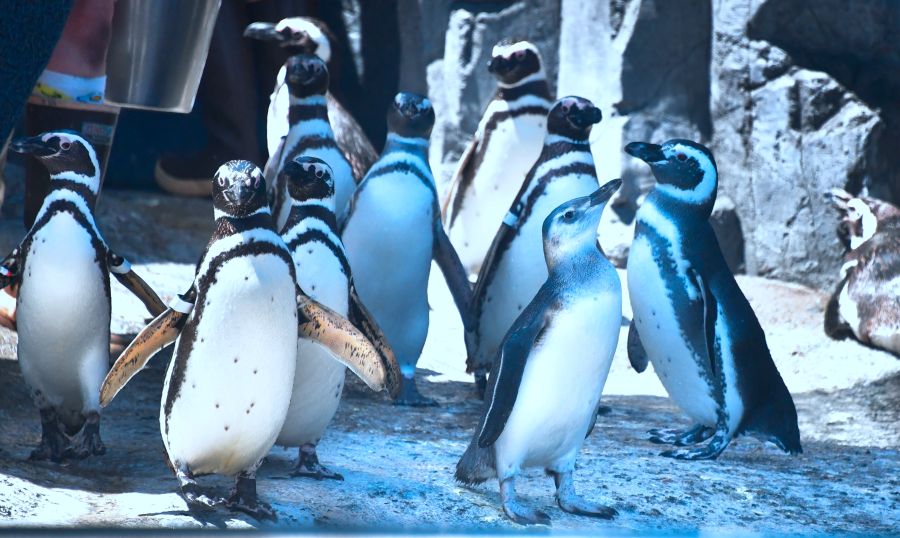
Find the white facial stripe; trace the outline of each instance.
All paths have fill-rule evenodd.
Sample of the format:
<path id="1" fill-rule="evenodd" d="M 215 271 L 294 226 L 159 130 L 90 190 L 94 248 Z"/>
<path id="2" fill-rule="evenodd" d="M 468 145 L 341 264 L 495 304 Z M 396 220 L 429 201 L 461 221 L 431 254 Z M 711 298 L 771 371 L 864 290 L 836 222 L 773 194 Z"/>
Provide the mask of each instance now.
<path id="1" fill-rule="evenodd" d="M 242 217 L 243 218 L 259 215 L 272 214 L 268 206 L 263 206 L 252 212 Z M 214 209 L 214 219 L 218 219 L 224 217 L 228 217 L 228 214 L 218 209 Z"/>
<path id="2" fill-rule="evenodd" d="M 560 135 L 554 134 L 548 134 L 545 140 L 545 144 L 549 145 L 561 142 L 572 144 L 585 144 L 589 142 L 585 140 L 578 140 L 568 137 Z"/>
<path id="3" fill-rule="evenodd" d="M 689 283 L 687 275 L 688 265 L 681 250 L 681 235 L 678 229 L 667 216 L 660 212 L 654 203 L 648 199 L 640 206 L 636 218 L 642 223 L 653 229 L 669 243 L 668 248 L 670 257 L 675 263 L 678 277 L 684 281 L 683 287 L 688 290 L 689 298 L 693 300 L 699 298 L 693 285 Z"/>
<path id="4" fill-rule="evenodd" d="M 55 132 L 47 132 L 41 138 L 42 141 L 46 141 L 54 137 L 60 138 L 60 144 L 65 143 L 73 144 L 80 143 L 85 147 L 92 165 L 95 172 L 94 176 L 89 176 L 69 171 L 60 172 L 51 176 L 54 179 L 62 179 L 72 181 L 86 186 L 96 195 L 99 191 L 99 184 L 100 168 L 96 153 L 91 144 L 79 135 L 73 133 Z"/>
<path id="5" fill-rule="evenodd" d="M 72 191 L 65 189 L 53 190 L 49 195 L 47 195 L 35 220 L 36 223 L 43 217 L 46 212 L 48 207 L 55 201 L 67 201 L 73 203 L 79 211 L 83 214 L 97 238 L 105 245 L 105 243 L 96 225 L 91 211 L 82 197 L 78 194 Z"/>
<path id="6" fill-rule="evenodd" d="M 538 71 L 527 76 L 513 83 L 509 84 L 505 83 L 501 81 L 497 81 L 498 86 L 502 88 L 512 88 L 527 84 L 535 81 L 542 80 L 546 80 L 546 76 L 542 66 Z"/>
<path id="7" fill-rule="evenodd" d="M 541 58 L 539 50 L 531 43 L 526 41 L 520 41 L 515 43 L 507 45 L 495 45 L 492 49 L 492 57 L 496 57 L 501 56 L 507 58 L 516 52 L 521 51 L 532 51 L 537 55 L 539 59 Z"/>
<path id="8" fill-rule="evenodd" d="M 276 31 L 282 31 L 286 28 L 290 28 L 292 32 L 304 32 L 317 44 L 316 55 L 326 62 L 330 62 L 331 52 L 330 43 L 327 37 L 318 26 L 308 19 L 301 17 L 294 17 L 281 20 L 275 27 Z"/>
<path id="9" fill-rule="evenodd" d="M 210 268 L 210 264 L 215 257 L 231 250 L 243 244 L 253 241 L 270 243 L 276 245 L 284 245 L 283 241 L 274 231 L 263 228 L 255 228 L 225 237 L 218 240 L 212 244 L 203 259 L 197 273 L 198 278 L 207 274 Z"/>
<path id="10" fill-rule="evenodd" d="M 421 137 L 406 137 L 399 135 L 395 133 L 388 133 L 387 138 L 388 143 L 393 142 L 406 145 L 410 145 L 419 146 L 425 148 L 428 144 L 428 139 Z"/>
<path id="11" fill-rule="evenodd" d="M 699 204 L 711 199 L 715 195 L 717 184 L 717 173 L 710 159 L 698 149 L 680 144 L 676 144 L 670 148 L 663 149 L 667 158 L 683 152 L 687 157 L 696 159 L 703 173 L 703 178 L 701 182 L 691 189 L 681 189 L 671 184 L 657 184 L 656 189 L 667 196 L 689 204 Z"/>
<path id="12" fill-rule="evenodd" d="M 551 104 L 546 98 L 531 94 L 527 94 L 508 102 L 508 110 L 513 111 L 527 107 L 533 107 L 537 106 L 546 108 L 548 114 Z"/>
<path id="13" fill-rule="evenodd" d="M 850 239 L 851 249 L 855 250 L 874 236 L 877 231 L 877 218 L 867 204 L 862 200 L 858 198 L 854 198 L 847 202 L 848 212 L 854 221 L 861 220 L 860 235 L 851 235 Z"/>
<path id="14" fill-rule="evenodd" d="M 320 106 L 327 107 L 327 102 L 325 95 L 313 95 L 306 97 L 300 98 L 289 94 L 289 104 L 292 105 Z"/>

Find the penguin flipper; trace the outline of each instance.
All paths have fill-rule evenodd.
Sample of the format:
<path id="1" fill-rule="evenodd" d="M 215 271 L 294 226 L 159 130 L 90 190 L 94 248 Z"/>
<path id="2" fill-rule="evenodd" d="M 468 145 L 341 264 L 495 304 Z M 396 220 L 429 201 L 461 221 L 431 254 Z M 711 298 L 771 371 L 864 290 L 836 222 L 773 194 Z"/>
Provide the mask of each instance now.
<path id="1" fill-rule="evenodd" d="M 356 184 L 360 183 L 368 171 L 378 158 L 378 154 L 365 132 L 343 105 L 329 91 L 326 95 L 329 121 L 333 129 L 336 143 L 350 165 Z"/>
<path id="2" fill-rule="evenodd" d="M 543 286 L 533 300 L 517 319 L 506 335 L 500 349 L 499 358 L 494 363 L 490 378 L 489 398 L 477 442 L 478 446 L 484 448 L 492 445 L 501 434 L 514 407 L 526 364 L 532 348 L 547 324 L 547 317 L 553 299 L 548 297 L 549 291 Z"/>
<path id="3" fill-rule="evenodd" d="M 439 218 L 434 220 L 434 233 L 433 256 L 443 274 L 462 319 L 465 330 L 470 331 L 474 329 L 473 319 L 471 315 L 472 289 L 468 279 L 467 273 L 460 260 L 452 244 L 446 234 Z"/>
<path id="4" fill-rule="evenodd" d="M 375 347 L 387 375 L 385 385 L 391 397 L 396 398 L 401 388 L 401 371 L 395 356 L 385 336 L 372 315 L 365 306 L 358 295 L 355 286 L 351 280 L 350 289 L 350 297 L 348 314 L 350 322 L 359 329 Z"/>
<path id="5" fill-rule="evenodd" d="M 640 339 L 634 320 L 632 319 L 629 326 L 627 342 L 627 353 L 630 364 L 636 372 L 641 373 L 647 368 L 649 361 L 646 351 Z"/>
<path id="6" fill-rule="evenodd" d="M 108 263 L 110 271 L 123 286 L 124 286 L 143 303 L 152 316 L 158 316 L 164 312 L 167 308 L 165 304 L 157 294 L 137 273 L 133 271 L 131 264 L 125 259 L 110 251 L 108 252 Z"/>
<path id="7" fill-rule="evenodd" d="M 847 338 L 853 336 L 852 328 L 843 318 L 840 314 L 839 298 L 843 289 L 848 283 L 848 277 L 844 277 L 838 285 L 828 302 L 825 310 L 824 321 L 824 331 L 827 336 L 835 340 L 842 340 Z"/>
<path id="8" fill-rule="evenodd" d="M 708 358 L 710 363 L 711 371 L 715 374 L 717 379 L 720 372 L 721 364 L 720 358 L 717 354 L 715 327 L 718 314 L 717 302 L 711 290 L 706 286 L 703 278 L 696 269 L 688 269 L 688 278 L 693 281 L 703 305 L 705 338 Z M 629 335 L 629 345 L 630 343 L 630 333 Z M 720 390 L 725 390 L 721 386 Z"/>
<path id="9" fill-rule="evenodd" d="M 474 176 L 474 158 L 479 141 L 477 137 L 471 140 L 460 157 L 455 171 L 451 181 L 441 208 L 442 219 L 448 226 L 452 226 L 456 217 L 461 209 L 461 203 L 466 191 L 471 184 Z"/>
<path id="10" fill-rule="evenodd" d="M 298 290 L 297 296 L 299 325 L 299 337 L 319 343 L 330 351 L 334 358 L 343 364 L 362 380 L 370 389 L 379 392 L 386 387 L 389 375 L 375 346 L 349 321 L 330 309 L 312 299 Z"/>
<path id="11" fill-rule="evenodd" d="M 175 341 L 182 329 L 186 314 L 172 308 L 168 308 L 142 330 L 117 359 L 106 376 L 100 390 L 100 405 L 106 407 L 118 393 L 147 363 L 154 356 L 165 347 Z"/>

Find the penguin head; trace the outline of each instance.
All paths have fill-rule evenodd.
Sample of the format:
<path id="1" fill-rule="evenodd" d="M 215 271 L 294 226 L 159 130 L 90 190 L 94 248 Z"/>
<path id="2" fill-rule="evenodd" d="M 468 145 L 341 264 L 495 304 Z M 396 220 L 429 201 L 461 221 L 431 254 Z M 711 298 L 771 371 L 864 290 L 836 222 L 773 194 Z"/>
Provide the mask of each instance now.
<path id="1" fill-rule="evenodd" d="M 285 79 L 291 95 L 296 98 L 305 98 L 314 95 L 323 95 L 327 92 L 329 81 L 329 74 L 325 62 L 317 56 L 309 54 L 302 54 L 289 57 L 285 64 Z"/>
<path id="2" fill-rule="evenodd" d="M 588 248 L 596 249 L 597 230 L 603 210 L 609 200 L 622 184 L 622 179 L 615 179 L 606 183 L 589 196 L 576 198 L 564 203 L 557 208 L 544 220 L 543 229 L 544 251 L 548 266 L 552 266 L 573 254 Z"/>
<path id="3" fill-rule="evenodd" d="M 251 162 L 243 160 L 233 160 L 225 163 L 218 168 L 213 178 L 213 204 L 216 210 L 229 217 L 240 218 L 248 216 L 267 206 L 268 201 L 265 181 L 259 168 Z"/>
<path id="4" fill-rule="evenodd" d="M 404 137 L 417 138 L 428 138 L 435 122 L 435 114 L 430 101 L 427 97 L 413 93 L 401 92 L 396 95 L 388 112 L 387 121 L 389 131 Z"/>
<path id="5" fill-rule="evenodd" d="M 301 155 L 287 162 L 282 169 L 281 173 L 285 175 L 288 191 L 292 200 L 299 202 L 314 200 L 324 203 L 334 210 L 334 201 L 335 187 L 332 168 L 324 160 L 311 156 Z"/>
<path id="6" fill-rule="evenodd" d="M 900 208 L 878 199 L 862 195 L 854 196 L 842 189 L 834 188 L 826 193 L 832 204 L 839 211 L 840 221 L 837 231 L 840 240 L 846 249 L 854 250 L 873 237 L 880 228 L 885 227 L 900 229 Z"/>
<path id="7" fill-rule="evenodd" d="M 672 139 L 661 145 L 639 142 L 629 143 L 625 148 L 626 153 L 645 161 L 650 167 L 658 183 L 656 190 L 669 198 L 691 205 L 707 206 L 711 209 L 716 197 L 717 183 L 717 170 L 715 161 L 709 149 L 699 143 L 682 139 Z"/>
<path id="8" fill-rule="evenodd" d="M 487 65 L 489 71 L 498 81 L 503 86 L 510 86 L 515 85 L 533 75 L 543 74 L 541 55 L 536 46 L 528 41 L 520 39 L 505 39 L 498 42 L 492 49 L 492 56 Z"/>
<path id="9" fill-rule="evenodd" d="M 284 19 L 277 23 L 265 22 L 255 22 L 247 26 L 244 32 L 245 37 L 276 43 L 290 54 L 314 54 L 327 63 L 331 61 L 333 37 L 330 31 L 324 23 L 317 19 L 305 17 L 291 17 Z"/>
<path id="10" fill-rule="evenodd" d="M 575 96 L 570 96 L 562 98 L 555 102 L 548 115 L 547 126 L 548 133 L 565 137 L 576 140 L 587 140 L 593 125 L 601 121 L 602 115 L 600 109 L 587 99 Z"/>
<path id="11" fill-rule="evenodd" d="M 13 151 L 24 154 L 31 154 L 38 158 L 48 171 L 51 177 L 70 180 L 85 184 L 95 193 L 99 192 L 100 174 L 100 166 L 94 149 L 90 143 L 78 133 L 68 130 L 47 132 L 33 137 L 22 138 L 15 140 L 10 147 Z"/>

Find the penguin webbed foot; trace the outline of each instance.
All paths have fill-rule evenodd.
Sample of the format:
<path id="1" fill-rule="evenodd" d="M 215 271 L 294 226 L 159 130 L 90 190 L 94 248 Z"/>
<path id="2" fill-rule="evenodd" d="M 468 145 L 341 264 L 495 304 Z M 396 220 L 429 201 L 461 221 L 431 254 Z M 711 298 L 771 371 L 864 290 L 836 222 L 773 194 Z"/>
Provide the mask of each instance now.
<path id="1" fill-rule="evenodd" d="M 518 502 L 515 492 L 513 478 L 509 478 L 501 481 L 500 487 L 503 511 L 509 519 L 518 524 L 523 525 L 550 525 L 551 519 L 545 512 L 527 507 Z"/>
<path id="2" fill-rule="evenodd" d="M 612 519 L 619 513 L 614 508 L 585 500 L 585 499 L 575 493 L 572 472 L 557 473 L 552 471 L 548 471 L 554 478 L 557 488 L 557 492 L 556 496 L 559 507 L 565 512 L 573 514 L 604 519 Z"/>
<path id="3" fill-rule="evenodd" d="M 196 511 L 205 512 L 213 510 L 217 507 L 225 503 L 225 499 L 211 494 L 199 486 L 196 482 L 181 485 L 181 493 L 190 511 Z"/>
<path id="4" fill-rule="evenodd" d="M 274 510 L 269 504 L 259 501 L 256 491 L 256 478 L 242 474 L 237 477 L 234 488 L 225 503 L 225 507 L 230 510 L 244 513 L 259 521 L 267 520 L 272 521 L 277 521 L 277 516 Z"/>
<path id="5" fill-rule="evenodd" d="M 88 414 L 85 424 L 82 429 L 67 452 L 66 456 L 77 459 L 84 459 L 92 455 L 104 455 L 106 452 L 106 448 L 100 436 L 100 417 L 98 413 L 95 412 Z"/>
<path id="6" fill-rule="evenodd" d="M 669 429 L 655 429 L 649 430 L 647 440 L 656 444 L 668 444 L 678 446 L 684 446 L 693 445 L 704 441 L 708 439 L 715 433 L 715 429 L 699 424 L 687 430 Z"/>
<path id="7" fill-rule="evenodd" d="M 730 438 L 726 433 L 719 431 L 714 435 L 712 440 L 706 446 L 691 448 L 684 448 L 665 451 L 660 454 L 661 456 L 681 460 L 691 461 L 708 460 L 715 460 L 724 450 L 730 442 Z"/>
<path id="8" fill-rule="evenodd" d="M 400 392 L 394 401 L 394 405 L 416 407 L 435 407 L 439 405 L 436 400 L 422 396 L 417 387 L 414 378 L 408 378 L 404 376 L 402 379 Z"/>
<path id="9" fill-rule="evenodd" d="M 310 478 L 318 480 L 329 479 L 343 481 L 344 477 L 340 474 L 331 470 L 320 464 L 317 455 L 315 445 L 308 444 L 300 447 L 299 452 L 299 458 L 297 464 L 292 471 L 290 477 L 297 477 Z"/>
<path id="10" fill-rule="evenodd" d="M 55 411 L 51 409 L 40 409 L 42 431 L 40 444 L 30 453 L 28 461 L 44 461 L 48 460 L 57 463 L 62 461 L 67 453 L 70 449 L 70 441 L 64 432 L 57 415 Z"/>

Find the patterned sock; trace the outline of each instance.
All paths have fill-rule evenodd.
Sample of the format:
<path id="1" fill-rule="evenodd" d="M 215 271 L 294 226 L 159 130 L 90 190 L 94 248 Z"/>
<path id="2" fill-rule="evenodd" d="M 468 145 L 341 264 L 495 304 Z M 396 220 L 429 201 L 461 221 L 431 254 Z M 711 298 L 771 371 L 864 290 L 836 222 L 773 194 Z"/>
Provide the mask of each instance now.
<path id="1" fill-rule="evenodd" d="M 104 94 L 107 76 L 102 76 L 89 78 L 74 76 L 45 69 L 41 75 L 33 91 L 34 94 L 52 98 L 89 103 L 102 103 L 104 99 Z"/>

